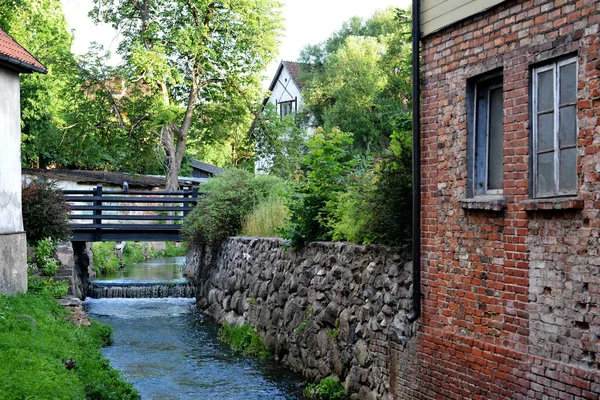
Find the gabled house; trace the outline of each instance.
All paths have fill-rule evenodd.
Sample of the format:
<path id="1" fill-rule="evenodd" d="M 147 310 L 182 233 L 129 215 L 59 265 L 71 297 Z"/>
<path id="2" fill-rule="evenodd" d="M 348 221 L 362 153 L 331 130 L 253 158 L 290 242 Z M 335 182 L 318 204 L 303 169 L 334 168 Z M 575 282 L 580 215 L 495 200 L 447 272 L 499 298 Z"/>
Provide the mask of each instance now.
<path id="1" fill-rule="evenodd" d="M 299 79 L 301 64 L 296 62 L 288 61 L 281 61 L 271 82 L 268 89 L 270 94 L 269 97 L 265 98 L 262 103 L 263 108 L 270 103 L 274 105 L 278 115 L 282 118 L 289 115 L 293 115 L 302 110 L 304 103 L 302 96 L 302 84 Z M 261 173 L 268 172 L 272 165 L 272 161 L 269 157 L 259 158 L 255 159 L 255 173 Z M 307 129 L 307 133 L 311 133 L 312 129 Z"/>
<path id="2" fill-rule="evenodd" d="M 420 166 L 420 275 L 421 306 L 412 372 L 403 375 L 396 396 L 403 398 L 449 399 L 600 399 L 600 1 L 592 0 L 415 0 L 413 6 L 420 7 L 421 51 Z"/>
<path id="3" fill-rule="evenodd" d="M 27 291 L 26 237 L 23 227 L 21 201 L 21 165 L 20 154 L 21 142 L 20 119 L 20 73 L 47 73 L 46 69 L 41 63 L 4 31 L 0 30 L 0 98 L 0 293 L 13 294 Z"/>

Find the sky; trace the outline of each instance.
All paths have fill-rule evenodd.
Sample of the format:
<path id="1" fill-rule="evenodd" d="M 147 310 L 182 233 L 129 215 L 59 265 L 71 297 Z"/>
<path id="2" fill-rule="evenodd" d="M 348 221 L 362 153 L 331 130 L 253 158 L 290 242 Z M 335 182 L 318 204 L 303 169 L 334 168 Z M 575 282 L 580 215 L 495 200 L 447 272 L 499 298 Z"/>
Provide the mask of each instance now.
<path id="1" fill-rule="evenodd" d="M 410 4 L 412 0 L 281 0 L 284 6 L 282 12 L 284 18 L 285 36 L 282 38 L 278 56 L 265 73 L 265 82 L 270 82 L 275 72 L 280 60 L 293 61 L 297 60 L 301 49 L 308 44 L 317 44 L 323 42 L 335 31 L 341 28 L 342 23 L 354 16 L 369 18 L 377 10 L 393 6 L 406 9 Z M 71 50 L 76 54 L 82 54 L 86 52 L 91 42 L 96 40 L 114 53 L 118 44 L 118 34 L 108 25 L 95 26 L 87 14 L 92 7 L 92 0 L 61 0 L 70 29 L 74 30 L 75 41 Z M 114 58 L 113 62 L 118 64 L 118 58 Z"/>

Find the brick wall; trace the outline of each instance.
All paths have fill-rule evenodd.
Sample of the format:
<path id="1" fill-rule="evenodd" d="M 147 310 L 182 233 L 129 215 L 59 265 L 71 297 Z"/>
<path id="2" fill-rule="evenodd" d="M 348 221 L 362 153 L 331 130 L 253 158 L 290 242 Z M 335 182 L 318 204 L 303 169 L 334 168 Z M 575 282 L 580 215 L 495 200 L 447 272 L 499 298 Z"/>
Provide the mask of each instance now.
<path id="1" fill-rule="evenodd" d="M 598 399 L 600 395 L 600 220 L 597 215 L 600 208 L 600 89 L 600 2 L 592 0 L 512 0 L 423 39 L 422 128 L 422 257 L 423 313 L 417 338 L 418 363 L 414 372 L 415 380 L 406 384 L 398 394 L 404 397 L 428 399 Z M 530 201 L 530 73 L 532 65 L 575 53 L 578 58 L 578 196 L 568 201 Z M 467 202 L 467 79 L 498 69 L 502 69 L 504 116 L 504 204 Z"/>

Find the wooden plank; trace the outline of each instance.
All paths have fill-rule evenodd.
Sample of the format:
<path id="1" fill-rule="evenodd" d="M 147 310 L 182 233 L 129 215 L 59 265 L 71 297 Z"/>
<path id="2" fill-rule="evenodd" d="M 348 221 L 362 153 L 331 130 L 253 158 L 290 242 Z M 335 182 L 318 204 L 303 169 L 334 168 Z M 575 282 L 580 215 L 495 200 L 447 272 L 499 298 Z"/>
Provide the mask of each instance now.
<path id="1" fill-rule="evenodd" d="M 70 205 L 71 211 L 92 211 L 98 209 L 104 211 L 169 211 L 178 212 L 187 211 L 191 211 L 196 207 L 188 207 L 173 205 L 175 206 L 154 206 L 150 205 L 146 206 L 130 206 L 126 205 L 122 206 L 104 206 L 82 205 Z"/>
<path id="2" fill-rule="evenodd" d="M 89 202 L 98 201 L 104 203 L 118 203 L 120 202 L 131 203 L 197 203 L 198 199 L 188 198 L 169 198 L 147 197 L 136 197 L 114 196 L 105 196 L 103 192 L 103 196 L 86 196 L 70 197 L 66 198 L 67 202 Z"/>
<path id="3" fill-rule="evenodd" d="M 124 221 L 133 220 L 183 220 L 185 216 L 181 215 L 120 215 L 107 215 L 103 214 L 99 219 L 106 220 L 120 220 Z M 69 215 L 69 219 L 81 220 L 94 219 L 98 219 L 98 217 L 94 215 L 90 214 L 73 214 Z"/>
<path id="4" fill-rule="evenodd" d="M 177 230 L 181 229 L 182 224 L 131 224 L 107 223 L 105 224 L 71 224 L 71 229 L 74 231 L 81 230 L 85 230 L 102 229 L 103 231 L 116 230 L 143 231 L 160 231 Z"/>
<path id="5" fill-rule="evenodd" d="M 182 240 L 179 232 L 172 231 L 156 232 L 132 231 L 103 231 L 97 237 L 95 231 L 74 231 L 71 236 L 71 241 L 81 241 L 85 242 L 104 241 L 172 241 L 177 242 Z"/>

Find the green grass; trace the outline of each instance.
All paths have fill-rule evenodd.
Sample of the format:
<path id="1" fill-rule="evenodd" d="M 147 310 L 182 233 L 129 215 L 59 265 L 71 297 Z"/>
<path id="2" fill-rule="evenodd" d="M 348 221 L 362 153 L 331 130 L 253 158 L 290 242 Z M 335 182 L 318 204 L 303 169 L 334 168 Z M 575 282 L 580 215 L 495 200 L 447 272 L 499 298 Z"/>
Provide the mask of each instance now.
<path id="1" fill-rule="evenodd" d="M 271 357 L 271 354 L 267 351 L 261 338 L 253 327 L 247 324 L 243 324 L 238 326 L 231 326 L 227 324 L 224 324 L 219 331 L 219 338 L 224 342 L 229 344 L 233 350 L 238 351 L 247 356 L 257 357 L 261 359 L 267 359 Z"/>
<path id="2" fill-rule="evenodd" d="M 8 399 L 99 399 L 139 399 L 139 395 L 131 385 L 123 380 L 119 372 L 111 368 L 109 364 L 100 351 L 100 347 L 110 340 L 110 328 L 93 321 L 91 327 L 82 326 L 78 328 L 68 321 L 69 312 L 48 296 L 27 295 L 7 296 L 0 294 L 0 375 L 0 397 Z M 71 370 L 66 367 L 71 359 L 75 363 Z"/>
<path id="3" fill-rule="evenodd" d="M 275 237 L 280 236 L 279 231 L 285 227 L 289 219 L 289 211 L 280 197 L 275 196 L 271 196 L 258 204 L 255 209 L 251 212 L 243 223 L 241 235 L 246 236 Z"/>

